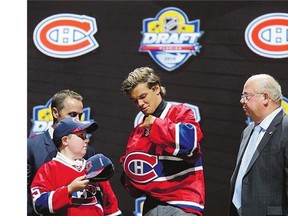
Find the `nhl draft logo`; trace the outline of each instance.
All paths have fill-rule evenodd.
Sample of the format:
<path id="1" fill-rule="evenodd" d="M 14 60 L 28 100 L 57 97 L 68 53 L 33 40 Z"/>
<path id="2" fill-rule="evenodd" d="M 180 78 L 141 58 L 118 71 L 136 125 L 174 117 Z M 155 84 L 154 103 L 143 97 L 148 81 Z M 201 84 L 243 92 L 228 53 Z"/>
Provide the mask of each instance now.
<path id="1" fill-rule="evenodd" d="M 177 8 L 173 7 L 169 7 L 164 9 L 157 14 L 155 18 L 148 18 L 143 20 L 142 40 L 140 45 L 139 52 L 148 52 L 155 62 L 163 68 L 168 71 L 172 71 L 179 67 L 188 60 L 189 57 L 193 55 L 194 56 L 199 52 L 201 47 L 198 42 L 198 40 L 204 32 L 200 30 L 200 20 L 189 21 L 185 13 L 181 10 Z"/>
<path id="2" fill-rule="evenodd" d="M 33 38 L 35 46 L 43 53 L 49 56 L 57 58 L 70 58 L 79 56 L 87 53 L 99 47 L 99 45 L 93 36 L 97 31 L 96 21 L 95 18 L 83 15 L 69 14 L 65 13 L 63 14 L 59 14 L 48 17 L 39 23 L 36 27 L 33 34 Z"/>

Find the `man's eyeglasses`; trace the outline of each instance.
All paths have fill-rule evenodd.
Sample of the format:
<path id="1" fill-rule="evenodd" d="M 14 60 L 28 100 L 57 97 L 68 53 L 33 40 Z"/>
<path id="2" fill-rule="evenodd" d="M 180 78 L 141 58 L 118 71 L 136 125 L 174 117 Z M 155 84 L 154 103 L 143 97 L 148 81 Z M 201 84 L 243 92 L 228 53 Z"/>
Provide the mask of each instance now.
<path id="1" fill-rule="evenodd" d="M 255 94 L 249 93 L 247 94 L 242 94 L 240 98 L 240 100 L 243 100 L 245 102 L 249 101 L 250 99 L 256 95 L 260 95 L 264 93 L 257 93 Z"/>

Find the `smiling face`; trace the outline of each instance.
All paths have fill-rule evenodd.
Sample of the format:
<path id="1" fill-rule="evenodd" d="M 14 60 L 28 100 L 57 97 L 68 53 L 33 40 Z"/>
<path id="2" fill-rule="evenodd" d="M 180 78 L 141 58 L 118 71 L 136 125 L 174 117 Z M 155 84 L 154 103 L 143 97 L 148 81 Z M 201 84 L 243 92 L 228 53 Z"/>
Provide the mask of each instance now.
<path id="1" fill-rule="evenodd" d="M 153 114 L 156 109 L 161 102 L 162 101 L 162 97 L 160 93 L 160 87 L 157 83 L 151 88 L 148 87 L 146 83 L 141 83 L 136 86 L 130 91 L 130 97 L 133 102 L 142 113 L 146 116 Z"/>

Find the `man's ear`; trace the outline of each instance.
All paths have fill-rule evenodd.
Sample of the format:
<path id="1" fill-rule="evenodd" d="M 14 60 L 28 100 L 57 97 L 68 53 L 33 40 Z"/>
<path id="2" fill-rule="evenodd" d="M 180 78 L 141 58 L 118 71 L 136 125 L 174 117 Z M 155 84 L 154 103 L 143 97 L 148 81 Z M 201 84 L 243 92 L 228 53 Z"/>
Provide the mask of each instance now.
<path id="1" fill-rule="evenodd" d="M 54 118 L 58 119 L 59 115 L 59 113 L 56 107 L 53 107 L 52 110 L 52 114 Z"/>
<path id="2" fill-rule="evenodd" d="M 68 136 L 64 136 L 61 138 L 62 146 L 67 146 L 68 144 Z"/>
<path id="3" fill-rule="evenodd" d="M 152 90 L 158 94 L 160 94 L 161 88 L 160 90 L 160 86 L 157 82 L 152 88 Z"/>
<path id="4" fill-rule="evenodd" d="M 267 106 L 269 102 L 270 98 L 268 93 L 264 92 L 263 94 L 264 100 L 264 102 L 263 102 L 265 106 Z"/>

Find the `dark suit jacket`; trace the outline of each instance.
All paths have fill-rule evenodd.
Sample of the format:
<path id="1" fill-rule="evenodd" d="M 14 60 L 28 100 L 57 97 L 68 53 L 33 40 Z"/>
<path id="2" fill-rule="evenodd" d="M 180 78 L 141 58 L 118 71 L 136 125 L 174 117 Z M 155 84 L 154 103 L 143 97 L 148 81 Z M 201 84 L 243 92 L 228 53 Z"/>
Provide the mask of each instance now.
<path id="1" fill-rule="evenodd" d="M 267 129 L 253 156 L 242 181 L 242 204 L 241 208 L 242 212 L 242 216 L 258 216 L 275 215 L 279 216 L 288 215 L 288 116 L 282 111 L 277 114 Z M 238 215 L 236 210 L 232 202 L 232 198 L 236 179 L 242 157 L 252 131 L 254 124 L 251 124 L 245 128 L 242 134 L 242 138 L 235 168 L 230 181 L 231 186 L 230 197 L 230 203 L 229 216 Z"/>
<path id="2" fill-rule="evenodd" d="M 30 186 L 35 175 L 40 166 L 49 161 L 54 157 L 55 157 L 57 153 L 57 149 L 47 130 L 47 131 L 32 138 L 28 138 L 27 147 L 27 207 L 28 215 L 37 215 L 34 211 L 33 209 L 30 190 Z M 83 157 L 86 159 L 96 154 L 96 151 L 90 146 L 88 146 L 86 155 Z"/>

